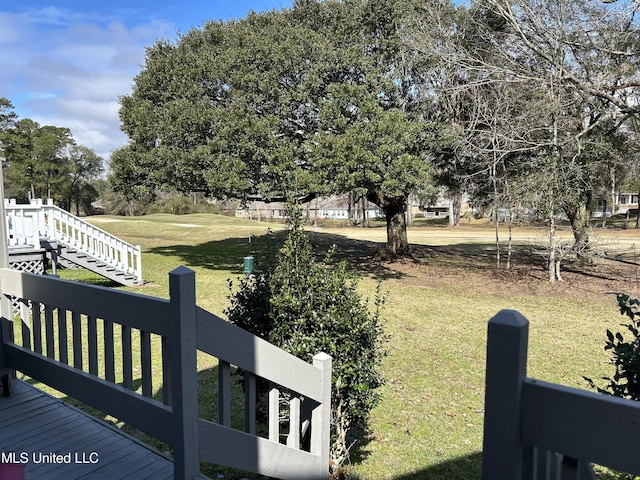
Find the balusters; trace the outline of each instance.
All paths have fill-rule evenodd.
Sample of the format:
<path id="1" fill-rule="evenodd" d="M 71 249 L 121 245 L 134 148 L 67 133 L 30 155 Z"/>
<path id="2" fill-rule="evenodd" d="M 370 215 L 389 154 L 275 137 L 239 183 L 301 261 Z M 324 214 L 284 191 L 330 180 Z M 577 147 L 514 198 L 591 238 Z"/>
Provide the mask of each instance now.
<path id="1" fill-rule="evenodd" d="M 115 383 L 115 379 L 114 342 L 114 329 L 113 322 L 105 320 L 103 322 L 104 350 L 105 380 Z"/>
<path id="2" fill-rule="evenodd" d="M 162 376 L 162 400 L 165 405 L 172 405 L 173 376 L 170 368 L 166 368 L 164 367 L 170 365 L 169 349 L 171 348 L 167 344 L 167 338 L 163 337 L 161 342 L 162 352 L 162 363 L 163 367 Z"/>
<path id="3" fill-rule="evenodd" d="M 256 376 L 252 372 L 244 371 L 244 378 L 245 400 L 245 432 L 254 435 L 256 434 Z"/>
<path id="4" fill-rule="evenodd" d="M 54 329 L 53 310 L 54 308 L 48 305 L 45 305 L 45 332 L 46 356 L 50 358 L 55 358 L 54 343 Z"/>
<path id="5" fill-rule="evenodd" d="M 272 387 L 269 392 L 268 422 L 269 432 L 268 436 L 269 440 L 274 442 L 279 443 L 280 413 L 280 408 L 279 404 L 280 400 L 280 393 L 278 389 L 274 387 Z"/>
<path id="6" fill-rule="evenodd" d="M 37 302 L 21 299 L 15 299 L 19 315 L 14 327 L 15 336 L 23 347 L 51 359 L 101 378 L 112 383 L 122 382 L 124 389 L 135 390 L 134 377 L 140 377 L 143 396 L 152 398 L 154 394 L 152 377 L 154 369 L 160 368 L 166 384 L 163 388 L 163 398 L 167 400 L 170 381 L 166 376 L 164 366 L 166 359 L 163 346 L 162 360 L 154 364 L 153 351 L 160 346 L 158 341 L 167 342 L 159 336 L 123 325 L 116 331 L 116 322 Z M 139 339 L 139 358 L 134 357 L 133 338 Z"/>
<path id="7" fill-rule="evenodd" d="M 133 390 L 133 369 L 132 346 L 132 332 L 130 327 L 122 325 L 121 330 L 123 377 L 123 386 L 128 389 Z"/>
<path id="8" fill-rule="evenodd" d="M 33 343 L 33 351 L 39 354 L 42 354 L 42 335 L 41 312 L 41 304 L 37 302 L 32 302 L 32 309 Z"/>
<path id="9" fill-rule="evenodd" d="M 72 323 L 72 332 L 73 354 L 73 366 L 78 369 L 83 370 L 82 343 L 82 328 L 81 313 L 73 311 L 71 319 Z"/>
<path id="10" fill-rule="evenodd" d="M 152 381 L 151 338 L 150 332 L 140 331 L 141 351 L 141 361 L 142 383 L 142 394 L 147 397 L 152 397 L 153 393 Z"/>
<path id="11" fill-rule="evenodd" d="M 98 375 L 98 356 L 97 333 L 97 318 L 90 316 L 87 317 L 88 329 L 88 353 L 89 373 L 93 375 Z"/>
<path id="12" fill-rule="evenodd" d="M 289 433 L 287 437 L 287 445 L 293 448 L 300 449 L 300 413 L 301 409 L 300 408 L 301 402 L 299 397 L 295 397 L 290 400 L 290 416 Z"/>
<path id="13" fill-rule="evenodd" d="M 219 360 L 218 370 L 219 372 L 219 423 L 230 428 L 231 424 L 231 388 L 230 363 Z"/>
<path id="14" fill-rule="evenodd" d="M 30 318 L 30 312 L 29 308 L 28 301 L 24 300 L 20 300 L 20 310 L 22 334 L 22 346 L 28 349 L 31 349 L 31 340 L 32 322 Z"/>
<path id="15" fill-rule="evenodd" d="M 59 361 L 64 364 L 68 365 L 68 353 L 67 330 L 67 320 L 66 316 L 67 314 L 66 310 L 62 309 L 57 309 L 58 337 L 58 341 Z"/>

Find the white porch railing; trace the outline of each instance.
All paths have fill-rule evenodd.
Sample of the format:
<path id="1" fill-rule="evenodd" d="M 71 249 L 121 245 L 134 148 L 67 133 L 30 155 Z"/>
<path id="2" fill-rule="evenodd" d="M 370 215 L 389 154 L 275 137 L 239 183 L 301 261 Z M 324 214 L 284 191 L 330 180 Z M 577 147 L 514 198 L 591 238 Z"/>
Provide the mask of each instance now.
<path id="1" fill-rule="evenodd" d="M 197 478 L 201 461 L 224 465 L 282 479 L 326 480 L 328 476 L 331 386 L 331 357 L 320 352 L 310 365 L 195 305 L 195 273 L 181 266 L 170 274 L 170 300 L 161 299 L 6 269 L 0 269 L 0 284 L 3 296 L 18 299 L 21 317 L 12 322 L 7 310 L 2 311 L 2 341 L 0 345 L 0 367 L 19 371 L 159 439 L 173 447 L 175 479 Z M 200 418 L 198 410 L 198 382 L 197 359 L 208 355 L 218 358 L 218 418 Z M 257 378 L 269 381 L 269 426 L 267 439 L 256 434 Z M 245 370 L 245 392 L 232 400 L 231 365 Z M 230 419 L 231 404 L 243 405 L 245 413 L 244 432 L 232 427 Z M 310 436 L 310 447 L 304 448 L 301 439 L 306 430 Z M 287 392 L 288 407 L 285 415 L 281 392 Z M 160 378 L 163 385 L 154 384 Z"/>
<path id="2" fill-rule="evenodd" d="M 15 200 L 5 201 L 8 241 L 10 247 L 25 247 L 40 248 L 40 239 L 42 238 L 62 244 L 68 248 L 80 251 L 92 257 L 98 261 L 113 266 L 125 274 L 135 278 L 136 283 L 142 283 L 142 259 L 140 246 L 134 246 L 103 230 L 53 205 L 50 200 L 45 206 L 41 200 L 32 200 L 31 205 L 22 205 L 16 204 Z"/>
<path id="3" fill-rule="evenodd" d="M 15 200 L 5 200 L 5 205 L 7 228 L 8 243 L 9 247 L 17 248 L 19 247 L 36 249 L 40 248 L 40 239 L 41 235 L 40 222 L 40 215 L 42 203 L 38 204 L 34 201 L 29 205 L 17 205 Z"/>

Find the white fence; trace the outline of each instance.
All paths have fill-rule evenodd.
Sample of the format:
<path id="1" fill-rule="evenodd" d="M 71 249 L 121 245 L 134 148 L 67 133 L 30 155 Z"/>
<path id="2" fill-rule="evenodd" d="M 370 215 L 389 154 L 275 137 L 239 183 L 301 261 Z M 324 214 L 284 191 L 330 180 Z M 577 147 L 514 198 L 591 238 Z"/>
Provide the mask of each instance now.
<path id="1" fill-rule="evenodd" d="M 39 203 L 33 202 L 29 205 L 17 205 L 14 200 L 5 200 L 5 205 L 7 229 L 8 243 L 9 247 L 19 247 L 39 249 L 40 245 L 41 230 L 40 225 L 41 221 L 40 216 L 42 206 L 42 202 Z"/>
<path id="2" fill-rule="evenodd" d="M 5 201 L 8 241 L 10 247 L 40 248 L 40 237 L 54 242 L 59 242 L 68 248 L 81 251 L 99 261 L 114 267 L 128 275 L 134 276 L 137 282 L 142 283 L 142 263 L 140 246 L 134 246 L 99 228 L 57 207 L 50 201 L 45 206 L 41 200 L 33 200 L 30 205 L 22 205 L 16 204 L 15 200 Z"/>

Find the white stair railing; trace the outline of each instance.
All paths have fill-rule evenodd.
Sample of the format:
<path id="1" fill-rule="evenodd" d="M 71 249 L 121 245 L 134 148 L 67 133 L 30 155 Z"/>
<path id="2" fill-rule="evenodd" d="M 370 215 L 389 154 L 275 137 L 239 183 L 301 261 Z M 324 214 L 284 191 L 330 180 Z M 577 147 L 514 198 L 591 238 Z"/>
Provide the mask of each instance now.
<path id="1" fill-rule="evenodd" d="M 142 273 L 141 250 L 140 246 L 134 246 L 54 205 L 51 200 L 45 205 L 39 200 L 32 200 L 30 205 L 17 205 L 15 200 L 5 201 L 10 246 L 30 246 L 34 248 L 40 248 L 40 238 L 45 238 L 50 241 L 56 241 L 94 258 L 99 261 L 112 266 L 134 278 L 136 282 L 142 283 Z"/>
<path id="2" fill-rule="evenodd" d="M 11 200 L 5 200 L 6 222 L 8 246 L 15 248 L 40 248 L 40 242 L 39 219 L 41 204 L 39 206 L 35 201 L 28 205 L 18 205 L 14 199 Z"/>

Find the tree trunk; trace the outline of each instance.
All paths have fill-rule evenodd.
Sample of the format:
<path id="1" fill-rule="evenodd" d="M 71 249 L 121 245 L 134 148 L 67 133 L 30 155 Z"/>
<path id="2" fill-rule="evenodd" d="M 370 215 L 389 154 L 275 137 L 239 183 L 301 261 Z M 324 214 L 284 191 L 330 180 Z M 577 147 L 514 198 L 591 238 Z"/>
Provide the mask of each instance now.
<path id="1" fill-rule="evenodd" d="M 498 213 L 499 205 L 499 194 L 497 184 L 496 173 L 496 162 L 494 158 L 494 164 L 491 169 L 491 174 L 494 191 L 493 206 L 493 213 L 495 230 L 496 244 L 496 269 L 500 269 L 501 257 L 500 247 L 499 226 L 499 217 Z M 496 154 L 494 150 L 494 157 Z"/>
<path id="2" fill-rule="evenodd" d="M 640 190 L 638 193 L 638 208 L 636 220 L 635 228 L 638 229 L 640 228 Z"/>
<path id="3" fill-rule="evenodd" d="M 493 212 L 495 231 L 496 257 L 496 269 L 500 269 L 501 257 L 500 245 L 499 226 L 499 220 L 497 204 L 494 204 L 494 212 Z"/>
<path id="4" fill-rule="evenodd" d="M 562 282 L 563 280 L 561 276 L 561 261 L 560 259 L 556 259 L 555 262 L 555 277 L 557 281 L 561 281 Z"/>
<path id="5" fill-rule="evenodd" d="M 365 196 L 364 197 L 363 195 L 361 204 L 362 212 L 362 225 L 363 229 L 368 227 L 367 210 L 367 204 Z"/>
<path id="6" fill-rule="evenodd" d="M 556 279 L 556 259 L 557 241 L 555 233 L 555 220 L 553 212 L 549 215 L 549 252 L 548 265 L 549 283 L 555 283 Z"/>
<path id="7" fill-rule="evenodd" d="M 461 208 L 462 196 L 460 192 L 455 192 L 451 194 L 450 204 L 449 225 L 451 227 L 458 227 L 460 224 L 460 218 Z"/>
<path id="8" fill-rule="evenodd" d="M 615 168 L 612 167 L 610 171 L 610 195 L 609 199 L 611 206 L 611 216 L 613 217 L 617 214 L 616 201 L 616 193 L 617 181 L 615 173 Z"/>
<path id="9" fill-rule="evenodd" d="M 512 243 L 513 235 L 513 211 L 511 207 L 509 207 L 508 228 L 508 235 L 507 252 L 506 269 L 509 270 L 511 269 L 511 263 L 513 247 Z"/>
<path id="10" fill-rule="evenodd" d="M 404 255 L 409 252 L 409 248 L 406 223 L 406 207 L 407 201 L 406 197 L 400 197 L 388 198 L 377 192 L 368 192 L 367 199 L 381 208 L 385 214 L 387 230 L 387 252 L 393 256 Z"/>
<path id="11" fill-rule="evenodd" d="M 399 255 L 403 255 L 409 252 L 405 215 L 405 208 L 404 203 L 400 204 L 395 203 L 389 204 L 384 208 L 387 227 L 387 251 L 394 256 Z"/>
<path id="12" fill-rule="evenodd" d="M 565 210 L 571 225 L 574 238 L 574 248 L 578 257 L 583 256 L 585 251 L 588 249 L 589 237 L 588 229 L 589 225 L 589 218 L 586 204 L 582 203 L 582 205 L 566 207 Z"/>

